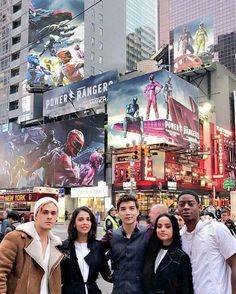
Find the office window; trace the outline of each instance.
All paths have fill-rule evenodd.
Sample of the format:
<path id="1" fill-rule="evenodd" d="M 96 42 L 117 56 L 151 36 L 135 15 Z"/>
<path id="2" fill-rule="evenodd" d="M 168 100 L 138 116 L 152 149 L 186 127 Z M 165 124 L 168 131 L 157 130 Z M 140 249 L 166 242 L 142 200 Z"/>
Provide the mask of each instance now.
<path id="1" fill-rule="evenodd" d="M 21 9 L 21 1 L 20 3 L 13 5 L 13 13 L 15 13 Z"/>
<path id="2" fill-rule="evenodd" d="M 16 100 L 9 103 L 9 111 L 11 111 L 19 108 L 19 102 L 20 101 Z"/>
<path id="3" fill-rule="evenodd" d="M 91 46 L 94 46 L 95 44 L 95 38 L 93 37 L 91 37 Z"/>
<path id="4" fill-rule="evenodd" d="M 17 123 L 18 119 L 18 117 L 14 117 L 10 119 L 9 118 L 9 123 Z"/>
<path id="5" fill-rule="evenodd" d="M 12 45 L 14 45 L 20 42 L 21 38 L 20 34 L 19 36 L 13 37 L 12 40 Z"/>
<path id="6" fill-rule="evenodd" d="M 95 32 L 95 25 L 92 21 L 91 26 L 91 31 L 94 32 Z"/>
<path id="7" fill-rule="evenodd" d="M 99 56 L 99 64 L 102 64 L 103 62 L 103 57 L 101 56 Z"/>
<path id="8" fill-rule="evenodd" d="M 103 20 L 103 14 L 99 13 L 99 20 L 102 24 Z"/>
<path id="9" fill-rule="evenodd" d="M 99 42 L 99 49 L 102 50 L 103 50 L 103 42 Z"/>
<path id="10" fill-rule="evenodd" d="M 6 40 L 2 42 L 2 47 L 1 45 L 2 49 L 2 54 L 5 54 L 9 52 L 10 48 L 10 44 L 9 40 Z"/>
<path id="11" fill-rule="evenodd" d="M 102 36 L 103 36 L 103 30 L 100 26 L 99 31 L 99 35 Z"/>
<path id="12" fill-rule="evenodd" d="M 19 75 L 19 71 L 21 69 L 18 67 L 16 68 L 11 69 L 11 77 L 14 77 Z"/>
<path id="13" fill-rule="evenodd" d="M 21 25 L 21 19 L 19 19 L 14 21 L 13 20 L 12 27 L 14 29 L 15 29 Z"/>
<path id="14" fill-rule="evenodd" d="M 10 86 L 10 94 L 13 94 L 18 92 L 19 87 L 19 83 L 15 84 Z"/>
<path id="15" fill-rule="evenodd" d="M 11 55 L 11 60 L 14 61 L 20 58 L 20 51 L 18 51 L 14 53 Z"/>
<path id="16" fill-rule="evenodd" d="M 95 53 L 93 52 L 91 52 L 91 60 L 94 61 L 95 57 Z"/>

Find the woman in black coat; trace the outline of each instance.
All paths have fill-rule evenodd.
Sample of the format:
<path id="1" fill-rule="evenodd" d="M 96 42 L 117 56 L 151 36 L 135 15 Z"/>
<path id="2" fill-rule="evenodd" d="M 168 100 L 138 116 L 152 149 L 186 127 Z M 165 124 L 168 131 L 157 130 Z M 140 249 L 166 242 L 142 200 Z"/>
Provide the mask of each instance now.
<path id="1" fill-rule="evenodd" d="M 102 293 L 96 283 L 99 272 L 106 281 L 111 282 L 111 273 L 105 257 L 105 255 L 100 242 L 96 240 L 96 234 L 97 226 L 95 217 L 88 207 L 82 206 L 84 207 L 77 208 L 73 213 L 68 228 L 68 239 L 63 242 L 61 249 L 64 254 L 64 258 L 61 263 L 62 281 L 62 294 L 98 294 Z"/>
<path id="2" fill-rule="evenodd" d="M 153 234 L 152 234 L 147 252 L 144 268 L 144 278 L 146 290 L 144 294 L 193 294 L 192 273 L 190 260 L 188 256 L 181 248 L 181 243 L 177 219 L 172 214 L 161 214 L 157 219 L 155 223 Z"/>

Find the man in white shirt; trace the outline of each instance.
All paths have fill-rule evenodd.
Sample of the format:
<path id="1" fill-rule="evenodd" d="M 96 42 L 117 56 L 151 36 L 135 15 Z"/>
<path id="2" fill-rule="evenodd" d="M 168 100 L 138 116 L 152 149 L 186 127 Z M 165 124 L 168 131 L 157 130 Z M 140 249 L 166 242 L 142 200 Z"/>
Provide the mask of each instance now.
<path id="1" fill-rule="evenodd" d="M 17 227 L 14 231 L 7 234 L 4 238 L 0 245 L 0 293 L 3 294 L 24 293 L 43 294 L 55 293 L 60 294 L 61 292 L 61 285 L 60 262 L 63 256 L 61 252 L 56 247 L 61 244 L 60 239 L 52 234 L 50 231 L 56 223 L 58 212 L 58 204 L 56 200 L 51 197 L 44 197 L 37 201 L 35 205 L 34 215 L 35 221 L 23 224 Z"/>
<path id="2" fill-rule="evenodd" d="M 236 239 L 231 235 L 229 231 L 222 223 L 214 222 L 210 222 L 209 220 L 201 221 L 199 217 L 200 207 L 200 202 L 197 193 L 191 190 L 180 192 L 177 200 L 178 206 L 178 211 L 185 221 L 185 225 L 182 230 L 182 249 L 189 255 L 192 265 L 192 269 L 194 292 L 196 294 L 236 294 Z"/>

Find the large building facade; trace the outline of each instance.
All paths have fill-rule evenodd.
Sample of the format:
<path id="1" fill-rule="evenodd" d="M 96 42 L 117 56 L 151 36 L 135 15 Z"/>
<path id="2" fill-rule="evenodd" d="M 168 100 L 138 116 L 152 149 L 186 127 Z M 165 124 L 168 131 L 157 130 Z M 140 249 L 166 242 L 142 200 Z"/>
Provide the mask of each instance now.
<path id="1" fill-rule="evenodd" d="M 157 0 L 151 0 L 145 1 L 123 0 L 119 1 L 113 0 L 105 0 L 100 3 L 85 13 L 85 73 L 87 76 L 100 73 L 112 69 L 117 69 L 119 73 L 123 74 L 137 69 L 137 62 L 150 57 L 156 49 L 156 34 Z M 91 0 L 85 2 L 85 10 L 95 2 Z"/>

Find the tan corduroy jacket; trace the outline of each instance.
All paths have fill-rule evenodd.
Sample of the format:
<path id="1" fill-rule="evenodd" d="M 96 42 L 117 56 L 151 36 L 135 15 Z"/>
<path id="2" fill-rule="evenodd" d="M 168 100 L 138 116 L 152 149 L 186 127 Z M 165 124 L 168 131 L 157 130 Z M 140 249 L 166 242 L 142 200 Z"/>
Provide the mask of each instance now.
<path id="1" fill-rule="evenodd" d="M 0 244 L 0 294 L 39 294 L 40 292 L 41 281 L 44 274 L 44 266 L 42 252 L 36 237 L 36 231 L 34 225 L 34 221 L 18 226 L 15 231 L 8 233 Z M 60 251 L 55 247 L 61 244 L 61 242 L 59 238 L 55 236 L 50 231 L 49 235 L 50 241 L 49 276 L 49 290 L 50 294 L 61 294 L 61 283 L 60 262 L 63 256 Z"/>

